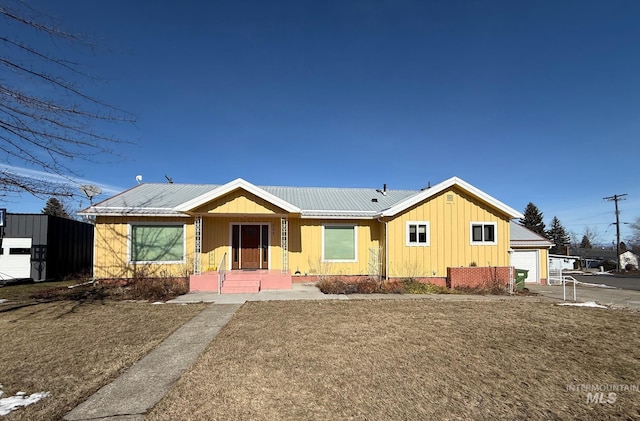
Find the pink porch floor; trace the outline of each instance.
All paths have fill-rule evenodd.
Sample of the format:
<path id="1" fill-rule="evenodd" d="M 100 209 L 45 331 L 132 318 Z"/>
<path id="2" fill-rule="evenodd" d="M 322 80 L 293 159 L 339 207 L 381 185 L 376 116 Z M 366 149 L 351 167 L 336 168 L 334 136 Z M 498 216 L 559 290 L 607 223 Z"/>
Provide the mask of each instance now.
<path id="1" fill-rule="evenodd" d="M 292 288 L 292 278 L 290 274 L 284 274 L 279 271 L 263 270 L 234 270 L 227 271 L 225 282 L 222 288 L 222 293 L 248 293 L 257 292 L 261 290 L 288 290 Z M 197 275 L 191 275 L 189 281 L 190 287 L 190 291 L 217 292 L 218 288 L 218 271 L 210 271 Z"/>

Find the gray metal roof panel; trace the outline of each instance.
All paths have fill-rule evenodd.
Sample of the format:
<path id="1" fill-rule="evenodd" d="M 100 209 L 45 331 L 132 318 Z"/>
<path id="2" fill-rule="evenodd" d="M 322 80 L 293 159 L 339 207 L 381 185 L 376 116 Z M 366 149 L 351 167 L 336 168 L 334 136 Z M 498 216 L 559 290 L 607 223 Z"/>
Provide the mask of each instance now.
<path id="1" fill-rule="evenodd" d="M 547 239 L 519 224 L 513 221 L 510 221 L 510 243 L 512 247 L 540 246 L 543 247 L 553 246 L 553 243 Z"/>
<path id="2" fill-rule="evenodd" d="M 399 201 L 415 193 L 414 191 L 396 190 L 387 190 L 385 195 L 371 188 L 339 188 L 305 187 L 258 186 L 266 191 L 296 206 L 304 211 L 338 211 L 369 212 L 376 213 L 388 208 Z"/>
<path id="3" fill-rule="evenodd" d="M 312 187 L 256 186 L 269 193 L 303 210 L 308 214 L 316 214 L 320 216 L 330 216 L 334 213 L 350 212 L 355 216 L 362 212 L 370 213 L 371 216 L 418 192 L 415 191 L 401 190 L 388 190 L 383 194 L 371 188 L 334 188 Z M 207 193 L 220 186 L 213 184 L 171 184 L 167 183 L 155 184 L 144 183 L 134 187 L 94 205 L 83 212 L 89 214 L 124 214 L 135 209 L 138 213 L 152 213 L 156 211 L 163 214 L 174 213 L 173 208 L 181 204 Z M 154 210 L 148 212 L 143 209 Z"/>

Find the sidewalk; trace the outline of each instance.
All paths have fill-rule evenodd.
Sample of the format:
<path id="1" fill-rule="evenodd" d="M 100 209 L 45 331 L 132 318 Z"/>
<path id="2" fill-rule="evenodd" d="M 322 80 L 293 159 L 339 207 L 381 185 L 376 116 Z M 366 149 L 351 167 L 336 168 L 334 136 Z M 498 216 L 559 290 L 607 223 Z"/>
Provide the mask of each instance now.
<path id="1" fill-rule="evenodd" d="M 190 292 L 175 299 L 168 302 L 170 303 L 181 304 L 202 302 L 207 303 L 215 302 L 215 304 L 241 304 L 248 301 L 268 301 L 291 300 L 345 300 L 349 298 L 345 295 L 331 295 L 323 294 L 314 284 L 296 284 L 294 283 L 291 290 L 263 290 L 257 293 L 231 294 L 219 294 L 216 292 Z"/>
<path id="2" fill-rule="evenodd" d="M 240 306 L 240 304 L 225 304 L 223 305 L 212 305 L 208 307 L 169 336 L 156 348 L 111 383 L 103 387 L 88 399 L 65 416 L 64 420 L 118 420 L 136 421 L 144 419 L 144 415 L 164 396 L 171 386 L 196 360 Z"/>
<path id="3" fill-rule="evenodd" d="M 591 301 L 614 308 L 625 308 L 640 311 L 640 291 L 628 290 L 613 288 L 605 288 L 598 286 L 588 286 L 588 284 L 578 284 L 576 287 L 576 298 L 578 302 L 586 302 Z M 543 296 L 563 301 L 563 286 L 538 285 L 534 284 L 526 284 L 526 288 Z M 573 285 L 569 282 L 566 287 L 566 295 L 567 301 L 573 301 Z"/>

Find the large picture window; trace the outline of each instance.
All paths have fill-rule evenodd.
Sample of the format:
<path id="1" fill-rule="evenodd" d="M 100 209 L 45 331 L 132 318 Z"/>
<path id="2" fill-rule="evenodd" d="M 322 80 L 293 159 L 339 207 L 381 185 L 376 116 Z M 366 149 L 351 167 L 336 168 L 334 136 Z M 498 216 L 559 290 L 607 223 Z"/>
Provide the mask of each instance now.
<path id="1" fill-rule="evenodd" d="M 406 246 L 428 246 L 430 233 L 429 232 L 429 221 L 410 221 L 406 223 Z"/>
<path id="2" fill-rule="evenodd" d="M 488 223 L 472 222 L 471 225 L 471 244 L 478 244 L 493 245 L 497 244 L 496 237 L 496 223 Z"/>
<path id="3" fill-rule="evenodd" d="M 130 261 L 136 262 L 184 263 L 185 258 L 185 246 L 184 225 L 132 225 L 131 226 L 130 251 Z"/>
<path id="4" fill-rule="evenodd" d="M 356 236 L 356 227 L 351 225 L 336 225 L 332 226 L 323 226 L 323 261 L 349 261 L 353 262 L 357 261 L 356 250 L 357 239 Z"/>

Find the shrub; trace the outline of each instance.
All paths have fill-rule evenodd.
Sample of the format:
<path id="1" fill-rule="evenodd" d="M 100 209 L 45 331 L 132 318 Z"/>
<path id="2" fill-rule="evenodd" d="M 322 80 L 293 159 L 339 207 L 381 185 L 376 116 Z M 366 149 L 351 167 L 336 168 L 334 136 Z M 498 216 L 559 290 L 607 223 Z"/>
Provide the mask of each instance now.
<path id="1" fill-rule="evenodd" d="M 107 299 L 116 300 L 135 300 L 158 301 L 166 301 L 188 292 L 188 281 L 182 278 L 162 277 L 156 278 L 122 280 L 78 285 L 71 288 L 67 287 L 58 287 L 36 292 L 29 297 L 34 299 L 52 301 L 60 300 L 81 301 L 95 301 Z"/>
<path id="2" fill-rule="evenodd" d="M 474 295 L 509 295 L 508 286 L 501 281 L 496 279 L 485 282 L 481 285 L 477 286 L 466 286 L 462 285 L 456 287 L 456 291 L 460 293 Z"/>
<path id="3" fill-rule="evenodd" d="M 448 294 L 455 293 L 455 291 L 445 287 L 427 283 L 420 282 L 412 278 L 402 279 L 402 285 L 404 289 L 404 292 L 411 294 Z"/>
<path id="4" fill-rule="evenodd" d="M 159 301 L 166 301 L 187 293 L 189 290 L 187 281 L 183 278 L 163 277 L 158 278 L 136 279 L 128 283 L 129 291 L 129 295 L 130 299 L 138 300 Z"/>
<path id="5" fill-rule="evenodd" d="M 351 294 L 355 293 L 366 294 L 378 293 L 387 294 L 401 294 L 406 292 L 416 294 L 430 294 L 453 293 L 450 289 L 430 284 L 421 283 L 412 279 L 379 281 L 372 278 L 367 278 L 356 281 L 347 282 L 336 277 L 334 278 L 323 278 L 316 284 L 320 291 L 326 294 Z"/>
<path id="6" fill-rule="evenodd" d="M 326 294 L 342 294 L 353 293 L 355 289 L 351 286 L 345 282 L 339 279 L 335 278 L 322 278 L 316 284 L 320 291 Z"/>
<path id="7" fill-rule="evenodd" d="M 387 281 L 382 281 L 380 284 L 380 293 L 391 294 L 400 294 L 405 293 L 405 289 L 403 285 L 400 281 L 396 280 L 389 280 Z"/>

